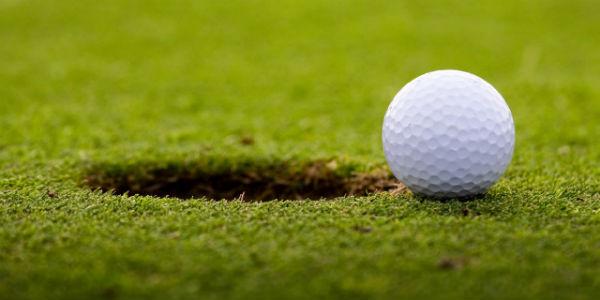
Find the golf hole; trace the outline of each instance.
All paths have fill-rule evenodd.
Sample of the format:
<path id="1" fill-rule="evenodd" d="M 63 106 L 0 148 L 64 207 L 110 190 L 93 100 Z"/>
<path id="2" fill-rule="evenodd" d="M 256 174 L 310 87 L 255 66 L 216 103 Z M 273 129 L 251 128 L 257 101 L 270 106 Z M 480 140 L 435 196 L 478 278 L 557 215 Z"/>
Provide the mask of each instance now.
<path id="1" fill-rule="evenodd" d="M 83 181 L 84 185 L 92 189 L 117 194 L 140 195 L 186 199 L 238 200 L 245 201 L 296 200 L 306 200 L 331 199 L 346 196 L 363 196 L 383 192 L 400 193 L 406 190 L 402 184 L 396 180 L 388 170 L 381 169 L 369 172 L 340 172 L 335 161 L 314 161 L 307 163 L 287 163 L 283 162 L 271 164 L 246 162 L 228 167 L 203 167 L 190 164 L 168 164 L 160 166 L 149 164 L 142 164 L 126 167 L 99 165 L 91 167 Z"/>

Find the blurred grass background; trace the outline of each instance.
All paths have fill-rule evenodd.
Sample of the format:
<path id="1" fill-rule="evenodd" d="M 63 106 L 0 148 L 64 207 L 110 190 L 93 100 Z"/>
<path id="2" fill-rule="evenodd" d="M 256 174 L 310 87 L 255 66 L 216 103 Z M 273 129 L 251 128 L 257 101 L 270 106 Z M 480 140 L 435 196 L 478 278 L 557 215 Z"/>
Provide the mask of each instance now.
<path id="1" fill-rule="evenodd" d="M 561 1 L 290 1 L 52 1 L 0 0 L 0 224 L 0 298 L 157 297 L 250 298 L 254 297 L 337 298 L 387 297 L 482 298 L 591 298 L 599 293 L 600 238 L 599 234 L 600 118 L 600 4 L 593 0 Z M 516 156 L 506 175 L 485 199 L 467 203 L 423 202 L 408 196 L 353 198 L 327 202 L 284 202 L 249 204 L 221 202 L 161 200 L 145 197 L 119 197 L 90 192 L 78 186 L 84 165 L 100 161 L 124 166 L 142 162 L 184 161 L 208 158 L 234 163 L 237 156 L 285 160 L 339 159 L 368 167 L 384 163 L 379 130 L 387 104 L 404 83 L 425 72 L 449 67 L 476 73 L 498 88 L 513 111 L 517 133 Z M 470 265 L 448 273 L 435 267 L 437 262 L 447 256 L 469 257 Z M 256 142 L 244 147 L 239 139 L 249 136 Z M 369 234 L 356 233 L 355 226 L 372 228 Z M 466 208 L 474 217 L 461 217 Z"/>

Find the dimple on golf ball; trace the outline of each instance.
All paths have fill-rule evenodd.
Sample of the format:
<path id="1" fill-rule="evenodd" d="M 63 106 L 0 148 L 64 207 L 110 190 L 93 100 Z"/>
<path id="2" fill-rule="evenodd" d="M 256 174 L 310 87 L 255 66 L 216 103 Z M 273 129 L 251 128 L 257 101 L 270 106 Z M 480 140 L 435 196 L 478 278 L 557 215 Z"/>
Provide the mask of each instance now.
<path id="1" fill-rule="evenodd" d="M 504 172 L 512 158 L 515 138 L 512 114 L 504 99 L 495 88 L 481 78 L 466 72 L 454 70 L 441 70 L 424 74 L 410 82 L 399 91 L 389 106 L 384 119 L 382 138 L 386 159 L 394 175 L 416 194 L 438 198 L 456 198 L 469 197 L 482 194 L 494 184 Z"/>

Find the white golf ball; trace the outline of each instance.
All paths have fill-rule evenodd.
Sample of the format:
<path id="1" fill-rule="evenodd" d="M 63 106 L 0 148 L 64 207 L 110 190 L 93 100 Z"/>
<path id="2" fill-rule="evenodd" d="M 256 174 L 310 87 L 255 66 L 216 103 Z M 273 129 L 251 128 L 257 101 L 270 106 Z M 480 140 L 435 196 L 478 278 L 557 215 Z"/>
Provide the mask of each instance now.
<path id="1" fill-rule="evenodd" d="M 438 198 L 454 198 L 469 197 L 482 194 L 499 179 L 511 161 L 515 140 L 513 119 L 510 109 L 498 91 L 484 80 L 470 73 L 454 70 L 441 70 L 424 74 L 410 82 L 400 90 L 391 103 L 386 113 L 383 125 L 383 147 L 387 161 L 394 175 L 416 194 Z"/>

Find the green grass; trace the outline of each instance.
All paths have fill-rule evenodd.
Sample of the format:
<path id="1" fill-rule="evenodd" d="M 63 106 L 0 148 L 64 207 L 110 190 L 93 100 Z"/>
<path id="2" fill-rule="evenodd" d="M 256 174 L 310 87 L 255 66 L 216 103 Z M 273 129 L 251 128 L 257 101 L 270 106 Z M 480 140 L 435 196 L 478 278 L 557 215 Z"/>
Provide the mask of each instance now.
<path id="1" fill-rule="evenodd" d="M 554 1 L 437 1 L 433 3 L 386 1 L 54 1 L 0 0 L 0 299 L 177 298 L 223 299 L 300 298 L 548 299 L 553 298 L 594 299 L 600 294 L 600 24 L 600 5 L 594 0 Z M 226 168 L 243 162 L 266 163 L 280 161 L 305 162 L 322 159 L 339 161 L 341 165 L 366 170 L 384 166 L 379 127 L 389 101 L 403 84 L 426 71 L 447 68 L 463 69 L 481 76 L 501 90 L 514 114 L 517 138 L 514 160 L 505 175 L 486 197 L 468 202 L 440 202 L 403 195 L 394 197 L 387 194 L 327 201 L 280 201 L 260 203 L 165 199 L 104 194 L 81 186 L 89 166 L 108 165 L 118 171 L 137 166 L 159 167 L 169 162 L 182 166 L 195 161 Z M 240 138 L 253 136 L 254 145 L 241 145 Z"/>

